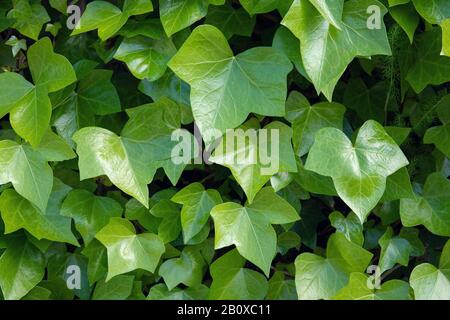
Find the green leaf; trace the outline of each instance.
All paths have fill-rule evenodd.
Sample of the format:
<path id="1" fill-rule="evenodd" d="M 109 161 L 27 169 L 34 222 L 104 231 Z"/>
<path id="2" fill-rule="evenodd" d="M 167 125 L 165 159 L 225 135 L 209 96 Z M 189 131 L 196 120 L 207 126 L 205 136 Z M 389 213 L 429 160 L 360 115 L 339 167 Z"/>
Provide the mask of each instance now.
<path id="1" fill-rule="evenodd" d="M 97 284 L 93 293 L 92 300 L 123 300 L 132 294 L 133 282 L 135 277 L 131 275 L 120 275 L 115 277 L 109 281 L 104 282 L 100 282 Z"/>
<path id="2" fill-rule="evenodd" d="M 17 192 L 44 212 L 46 209 L 52 188 L 53 182 L 53 177 L 52 170 L 41 153 L 26 145 L 21 145 L 9 140 L 0 141 L 0 184 L 11 182 Z"/>
<path id="3" fill-rule="evenodd" d="M 400 204 L 400 214 L 403 226 L 410 227 L 422 224 L 430 231 L 435 234 L 443 236 L 450 236 L 450 213 L 449 209 L 450 203 L 450 199 L 449 195 L 450 189 L 450 181 L 444 177 L 441 173 L 434 173 L 429 175 L 424 186 L 422 193 L 417 195 L 411 199 L 401 199 Z"/>
<path id="4" fill-rule="evenodd" d="M 202 256 L 199 251 L 192 247 L 186 247 L 182 252 L 180 257 L 167 260 L 159 267 L 159 275 L 163 277 L 168 289 L 171 290 L 181 283 L 189 287 L 194 287 L 200 285 L 202 282 L 203 276 L 206 269 L 206 264 Z"/>
<path id="5" fill-rule="evenodd" d="M 171 139 L 172 132 L 180 126 L 179 105 L 167 99 L 162 99 L 157 102 L 149 105 L 145 105 L 128 110 L 130 119 L 122 130 L 121 137 L 108 130 L 96 127 L 83 128 L 75 133 L 73 139 L 77 144 L 77 152 L 79 156 L 79 164 L 81 180 L 99 176 L 105 174 L 120 189 L 140 201 L 144 206 L 148 207 L 148 190 L 147 186 L 152 180 L 157 168 L 163 165 L 162 160 L 171 160 L 171 152 L 175 144 Z"/>
<path id="6" fill-rule="evenodd" d="M 207 222 L 212 208 L 216 205 L 222 203 L 221 197 L 218 191 L 213 189 L 205 190 L 203 186 L 199 183 L 193 183 L 181 190 L 171 198 L 171 201 L 183 205 L 181 213 L 181 222 L 183 229 L 184 242 L 187 243 L 200 232 Z"/>
<path id="7" fill-rule="evenodd" d="M 352 273 L 350 276 L 349 284 L 338 292 L 332 299 L 337 300 L 411 300 L 410 288 L 408 283 L 400 280 L 393 280 L 383 283 L 379 289 L 370 289 L 368 285 L 372 283 L 366 274 L 358 273 Z"/>
<path id="8" fill-rule="evenodd" d="M 163 76 L 166 70 L 168 62 L 176 52 L 176 48 L 170 39 L 166 38 L 158 39 L 152 39 L 140 36 L 136 37 L 130 38 L 125 38 L 121 43 L 114 55 L 114 58 L 120 61 L 125 62 L 133 75 L 139 79 L 147 79 L 150 81 L 154 81 Z"/>
<path id="9" fill-rule="evenodd" d="M 444 20 L 441 25 L 443 37 L 442 38 L 442 47 L 443 45 L 442 52 L 443 54 L 450 57 L 450 18 L 445 20 Z"/>
<path id="10" fill-rule="evenodd" d="M 292 129 L 286 125 L 280 122 L 272 122 L 263 128 L 256 131 L 251 127 L 251 120 L 240 128 L 233 130 L 228 130 L 223 139 L 215 149 L 213 155 L 208 160 L 221 165 L 230 169 L 234 177 L 246 194 L 250 203 L 251 203 L 258 192 L 270 179 L 274 175 L 280 172 L 297 172 L 295 158 L 291 143 Z"/>
<path id="11" fill-rule="evenodd" d="M 96 238 L 107 248 L 108 260 L 108 274 L 106 280 L 107 281 L 117 275 L 129 272 L 138 269 L 143 269 L 150 272 L 154 272 L 162 255 L 165 250 L 163 242 L 156 235 L 149 233 L 136 234 L 132 223 L 125 219 L 113 217 L 107 225 L 96 234 Z"/>
<path id="12" fill-rule="evenodd" d="M 8 300 L 16 300 L 23 297 L 41 281 L 45 273 L 45 259 L 43 254 L 35 247 L 23 237 L 16 237 L 15 239 L 11 239 L 8 243 L 7 249 L 3 253 L 0 258 L 0 285 L 4 298 Z"/>
<path id="13" fill-rule="evenodd" d="M 295 280 L 285 280 L 285 276 L 283 272 L 276 271 L 268 283 L 269 287 L 267 295 L 265 300 L 297 300 L 297 296 L 295 284 Z"/>
<path id="14" fill-rule="evenodd" d="M 45 8 L 41 4 L 34 1 L 31 4 L 29 0 L 12 0 L 14 8 L 10 11 L 8 13 L 7 17 L 15 20 L 13 27 L 21 33 L 26 36 L 32 39 L 37 41 L 43 25 L 50 20 L 50 18 Z"/>
<path id="15" fill-rule="evenodd" d="M 263 270 L 266 275 L 269 275 L 271 264 L 276 252 L 276 233 L 271 224 L 284 224 L 293 222 L 299 219 L 297 212 L 283 199 L 274 193 L 272 188 L 268 187 L 261 190 L 256 196 L 252 204 L 244 207 L 238 204 L 229 202 L 215 206 L 211 211 L 211 215 L 214 219 L 215 231 L 215 248 L 218 249 L 234 245 L 242 256 Z"/>
<path id="16" fill-rule="evenodd" d="M 53 241 L 66 242 L 78 246 L 78 242 L 72 233 L 71 228 L 71 219 L 61 215 L 59 211 L 63 199 L 71 189 L 57 180 L 55 180 L 52 193 L 50 196 L 49 204 L 46 211 L 43 211 L 18 194 L 14 190 L 8 189 L 3 192 L 0 197 L 0 209 L 2 218 L 5 224 L 5 233 L 11 233 L 23 228 L 29 232 L 37 239 L 47 239 Z"/>
<path id="17" fill-rule="evenodd" d="M 370 16 L 366 11 L 370 6 L 375 5 L 379 7 L 383 17 L 387 12 L 386 8 L 379 2 L 375 0 L 351 0 L 344 3 L 342 14 L 341 30 L 332 25 L 329 20 L 335 21 L 339 16 L 341 0 L 332 5 L 332 1 L 314 1 L 315 6 L 309 1 L 295 0 L 289 11 L 283 19 L 282 24 L 289 28 L 300 41 L 301 45 L 301 53 L 306 71 L 313 83 L 318 93 L 322 92 L 331 102 L 336 84 L 350 62 L 357 56 L 387 55 L 391 54 L 384 24 L 378 29 L 368 29 L 368 20 Z M 327 19 L 320 13 L 326 13 Z M 319 12 L 316 7 L 321 8 Z"/>
<path id="18" fill-rule="evenodd" d="M 207 298 L 209 289 L 207 286 L 203 285 L 193 288 L 188 288 L 184 289 L 176 288 L 170 291 L 168 289 L 164 284 L 156 284 L 151 288 L 148 297 L 147 295 L 147 300 L 204 300 Z"/>
<path id="19" fill-rule="evenodd" d="M 416 93 L 420 93 L 425 89 L 427 85 L 438 85 L 450 81 L 450 57 L 445 56 L 441 56 L 442 46 L 442 31 L 438 28 L 434 28 L 417 36 L 415 46 L 416 47 L 414 60 L 415 62 L 408 71 L 406 79 L 412 87 Z"/>
<path id="20" fill-rule="evenodd" d="M 424 137 L 423 142 L 426 144 L 434 144 L 438 150 L 442 152 L 448 158 L 450 158 L 450 123 L 440 126 L 432 127 L 427 130 Z"/>
<path id="21" fill-rule="evenodd" d="M 102 279 L 106 275 L 108 270 L 107 259 L 107 251 L 105 247 L 98 241 L 95 239 L 88 244 L 90 245 L 86 245 L 82 252 L 88 259 L 88 264 L 87 268 L 88 278 L 89 284 L 92 285 L 96 282 Z"/>
<path id="22" fill-rule="evenodd" d="M 210 268 L 210 273 L 213 279 L 209 294 L 209 299 L 216 300 L 259 300 L 263 299 L 268 291 L 268 284 L 266 278 L 261 274 L 253 270 L 244 268 L 245 261 L 235 249 L 222 256 L 213 263 Z"/>
<path id="23" fill-rule="evenodd" d="M 342 213 L 335 211 L 329 217 L 332 227 L 336 228 L 336 232 L 342 234 L 350 241 L 358 245 L 359 246 L 363 246 L 364 241 L 363 232 L 363 227 L 360 222 L 357 216 L 353 213 L 351 213 L 346 217 L 343 216 Z"/>
<path id="24" fill-rule="evenodd" d="M 426 20 L 432 24 L 437 24 L 441 23 L 444 19 L 450 18 L 450 7 L 446 0 L 412 0 L 413 3 L 418 13 Z"/>
<path id="25" fill-rule="evenodd" d="M 406 33 L 411 43 L 413 43 L 415 32 L 420 22 L 420 17 L 415 10 L 411 3 L 407 3 L 409 4 L 396 6 L 389 9 L 389 12 L 394 19 L 402 28 Z"/>
<path id="26" fill-rule="evenodd" d="M 413 249 L 408 240 L 405 239 L 399 236 L 394 236 L 394 233 L 391 227 L 388 227 L 384 235 L 379 239 L 379 243 L 381 248 L 380 259 L 378 263 L 382 273 L 390 269 L 397 263 L 404 266 L 408 266 L 409 261 L 409 257 Z"/>
<path id="27" fill-rule="evenodd" d="M 252 34 L 256 21 L 256 17 L 251 17 L 243 8 L 235 9 L 230 5 L 228 4 L 223 6 L 217 6 L 211 7 L 209 11 L 206 19 L 205 24 L 211 25 L 217 27 L 224 35 L 228 40 L 234 35 L 244 36 L 248 37 Z"/>
<path id="28" fill-rule="evenodd" d="M 168 37 L 174 34 L 206 16 L 209 4 L 214 2 L 210 0 L 160 0 L 160 15 L 162 24 Z"/>
<path id="29" fill-rule="evenodd" d="M 410 276 L 410 282 L 411 286 L 414 290 L 415 298 L 417 300 L 450 300 L 450 294 L 450 241 L 447 242 L 442 251 L 439 265 L 439 269 L 428 263 L 423 263 L 415 267 Z"/>
<path id="30" fill-rule="evenodd" d="M 312 106 L 308 105 L 299 105 L 296 109 L 297 116 L 293 124 L 293 141 L 296 153 L 300 157 L 301 157 L 308 153 L 314 142 L 314 136 L 321 128 L 332 127 L 342 130 L 343 119 L 346 109 L 342 104 L 323 102 L 323 103 L 319 103 Z"/>
<path id="31" fill-rule="evenodd" d="M 32 76 L 35 85 L 45 87 L 48 92 L 54 92 L 64 88 L 76 81 L 76 76 L 72 66 L 65 56 L 55 53 L 54 53 L 52 44 L 49 38 L 46 37 L 41 39 L 31 46 L 30 47 L 27 53 L 28 61 Z"/>
<path id="32" fill-rule="evenodd" d="M 360 129 L 354 145 L 340 130 L 333 128 L 324 128 L 315 135 L 315 142 L 310 151 L 306 164 L 305 169 L 310 170 L 322 175 L 332 177 L 337 192 L 342 199 L 358 216 L 362 224 L 381 198 L 384 192 L 386 184 L 386 178 L 409 163 L 401 150 L 380 124 L 369 119 Z M 333 157 L 333 162 L 329 161 Z"/>
<path id="33" fill-rule="evenodd" d="M 147 13 L 153 11 L 153 6 L 151 0 L 144 0 L 134 1 L 126 0 L 123 6 L 123 11 L 122 11 L 114 5 L 105 1 L 93 1 L 87 5 L 86 9 L 71 35 L 76 35 L 93 30 L 98 29 L 98 35 L 101 40 L 104 41 L 115 35 L 125 24 L 130 16 Z"/>
<path id="34" fill-rule="evenodd" d="M 68 217 L 73 218 L 75 223 L 76 228 L 82 237 L 85 245 L 88 245 L 95 237 L 96 233 L 100 231 L 103 227 L 107 225 L 111 217 L 120 217 L 122 213 L 122 206 L 114 200 L 110 198 L 97 196 L 85 190 L 73 190 L 68 194 L 63 203 L 61 209 L 61 215 Z"/>
<path id="35" fill-rule="evenodd" d="M 243 6 L 248 13 L 252 15 L 273 11 L 278 5 L 279 0 L 240 0 L 241 5 Z"/>
<path id="36" fill-rule="evenodd" d="M 299 300 L 328 299 L 336 295 L 338 291 L 345 287 L 352 272 L 364 272 L 372 258 L 372 254 L 355 244 L 346 239 L 344 235 L 340 233 L 336 233 L 329 238 L 327 247 L 326 258 L 310 253 L 303 253 L 298 256 L 295 262 L 296 270 L 296 276 L 295 278 L 298 296 Z"/>
<path id="37" fill-rule="evenodd" d="M 254 48 L 234 56 L 225 37 L 216 27 L 204 25 L 195 29 L 178 52 L 169 63 L 169 67 L 183 80 L 191 85 L 191 102 L 194 118 L 205 141 L 210 142 L 217 130 L 223 134 L 227 129 L 232 129 L 242 124 L 251 112 L 269 116 L 283 116 L 286 96 L 286 76 L 292 70 L 292 65 L 284 55 L 272 48 Z"/>

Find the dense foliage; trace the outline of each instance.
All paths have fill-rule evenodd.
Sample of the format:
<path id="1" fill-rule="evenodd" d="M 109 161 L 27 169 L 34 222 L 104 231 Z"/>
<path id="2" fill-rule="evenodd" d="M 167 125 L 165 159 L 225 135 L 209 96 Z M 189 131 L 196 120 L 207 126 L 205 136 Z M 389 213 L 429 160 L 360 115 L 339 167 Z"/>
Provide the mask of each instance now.
<path id="1" fill-rule="evenodd" d="M 450 0 L 133 0 L 83 1 L 47 0 L 0 0 L 0 297 L 6 299 L 450 299 L 450 94 Z M 250 154 L 256 161 L 245 161 Z"/>

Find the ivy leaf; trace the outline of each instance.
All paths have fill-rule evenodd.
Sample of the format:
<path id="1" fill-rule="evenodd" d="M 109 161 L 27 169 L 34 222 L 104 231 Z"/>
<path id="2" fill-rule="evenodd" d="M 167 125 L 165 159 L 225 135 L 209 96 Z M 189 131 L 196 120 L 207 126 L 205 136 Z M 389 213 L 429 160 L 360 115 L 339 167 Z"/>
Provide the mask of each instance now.
<path id="1" fill-rule="evenodd" d="M 382 273 L 390 269 L 397 263 L 404 266 L 407 266 L 409 262 L 409 257 L 411 254 L 413 249 L 408 240 L 405 239 L 399 236 L 394 236 L 394 233 L 391 227 L 388 227 L 384 235 L 380 238 L 379 242 L 381 249 L 379 264 Z"/>
<path id="2" fill-rule="evenodd" d="M 73 83 L 77 79 L 69 61 L 63 56 L 54 53 L 52 45 L 49 38 L 43 38 L 31 46 L 28 51 L 28 62 L 35 86 L 20 76 L 7 73 L 0 75 L 0 83 L 12 82 L 2 87 L 0 97 L 4 96 L 6 101 L 0 104 L 0 114 L 4 115 L 8 112 L 11 112 L 10 117 L 11 124 L 15 131 L 34 146 L 37 146 L 47 131 L 49 126 L 52 108 L 48 93 L 57 91 Z M 3 90 L 11 90 L 11 92 L 2 91 Z"/>
<path id="3" fill-rule="evenodd" d="M 131 295 L 135 276 L 131 275 L 120 275 L 113 278 L 109 281 L 102 281 L 97 284 L 93 293 L 92 300 L 124 300 Z"/>
<path id="4" fill-rule="evenodd" d="M 429 128 L 426 132 L 423 140 L 425 144 L 434 144 L 437 148 L 439 150 L 449 158 L 450 158 L 450 123 L 447 123 L 441 126 L 433 127 Z"/>
<path id="5" fill-rule="evenodd" d="M 29 146 L 25 145 L 21 145 L 9 140 L 4 140 L 0 142 L 0 184 L 4 184 L 10 182 L 13 184 L 15 190 L 22 196 L 38 207 L 41 211 L 45 212 L 50 194 L 52 189 L 53 181 L 53 177 L 52 170 L 41 153 L 34 150 Z"/>
<path id="6" fill-rule="evenodd" d="M 335 300 L 411 300 L 410 287 L 407 282 L 399 280 L 393 280 L 383 283 L 379 289 L 370 289 L 367 284 L 371 282 L 368 276 L 362 273 L 352 273 L 350 276 L 349 284 L 338 292 L 332 299 Z"/>
<path id="7" fill-rule="evenodd" d="M 413 0 L 413 3 L 418 13 L 426 20 L 431 24 L 437 24 L 441 23 L 444 19 L 450 18 L 450 8 L 446 0 Z"/>
<path id="8" fill-rule="evenodd" d="M 413 43 L 414 39 L 415 32 L 420 22 L 420 17 L 415 10 L 414 6 L 410 3 L 405 5 L 401 5 L 389 8 L 389 12 L 394 19 L 402 28 L 406 33 L 411 43 Z"/>
<path id="9" fill-rule="evenodd" d="M 96 238 L 107 248 L 108 260 L 108 272 L 106 282 L 115 276 L 138 269 L 143 269 L 150 272 L 154 272 L 162 255 L 165 250 L 163 242 L 156 235 L 149 233 L 136 234 L 132 223 L 125 219 L 113 217 L 105 227 L 96 234 Z"/>
<path id="10" fill-rule="evenodd" d="M 378 29 L 370 30 L 367 26 L 368 15 L 367 10 L 372 4 L 379 7 L 383 16 L 387 13 L 386 8 L 379 2 L 375 0 L 365 0 L 361 1 L 353 0 L 344 2 L 342 16 L 341 31 L 328 21 L 332 19 L 334 24 L 340 21 L 335 21 L 339 16 L 341 0 L 330 6 L 331 2 L 315 1 L 316 8 L 310 1 L 295 0 L 281 23 L 291 30 L 296 37 L 300 39 L 303 62 L 308 75 L 311 79 L 318 93 L 322 92 L 331 102 L 334 89 L 339 79 L 344 72 L 347 66 L 356 56 L 392 55 L 388 41 L 384 24 Z M 326 13 L 326 19 L 321 13 Z M 317 7 L 322 8 L 319 12 Z M 339 55 L 339 59 L 334 58 Z"/>
<path id="11" fill-rule="evenodd" d="M 363 227 L 360 222 L 358 217 L 354 213 L 350 213 L 347 217 L 343 217 L 342 213 L 335 211 L 329 217 L 331 224 L 336 230 L 337 233 L 341 233 L 350 241 L 358 245 L 359 246 L 363 246 L 364 240 L 363 231 Z"/>
<path id="12" fill-rule="evenodd" d="M 293 137 L 294 147 L 297 155 L 301 157 L 308 153 L 314 142 L 314 135 L 321 129 L 327 127 L 333 127 L 342 130 L 343 119 L 346 109 L 342 104 L 324 102 L 313 105 L 313 106 L 301 104 L 296 110 L 297 116 L 293 124 Z"/>
<path id="13" fill-rule="evenodd" d="M 89 284 L 92 285 L 96 282 L 102 279 L 108 270 L 107 261 L 107 249 L 97 240 L 95 239 L 83 248 L 82 254 L 86 256 L 88 259 L 87 273 Z"/>
<path id="14" fill-rule="evenodd" d="M 443 45 L 442 52 L 445 55 L 450 57 L 450 18 L 449 18 L 445 20 L 444 20 L 441 25 L 443 37 L 442 38 Z"/>
<path id="15" fill-rule="evenodd" d="M 303 253 L 297 257 L 295 262 L 296 270 L 296 276 L 295 278 L 298 296 L 299 300 L 328 299 L 336 295 L 338 291 L 345 287 L 352 272 L 364 272 L 372 257 L 371 253 L 346 239 L 344 235 L 340 233 L 335 233 L 329 238 L 327 246 L 326 258 L 310 253 Z"/>
<path id="16" fill-rule="evenodd" d="M 238 204 L 229 202 L 215 206 L 211 212 L 215 226 L 215 248 L 220 249 L 234 244 L 241 255 L 264 271 L 265 275 L 269 275 L 271 263 L 276 253 L 276 244 L 277 240 L 275 231 L 271 224 L 284 224 L 293 222 L 299 219 L 297 212 L 283 199 L 274 193 L 272 188 L 268 187 L 261 190 L 256 196 L 252 204 L 244 207 Z"/>
<path id="17" fill-rule="evenodd" d="M 162 24 L 168 37 L 174 34 L 206 16 L 209 4 L 224 4 L 225 0 L 160 0 L 160 15 Z"/>
<path id="18" fill-rule="evenodd" d="M 217 190 L 211 189 L 205 190 L 202 184 L 198 183 L 193 183 L 181 190 L 171 198 L 171 201 L 183 205 L 181 213 L 181 223 L 183 228 L 184 242 L 187 243 L 196 235 L 200 232 L 207 222 L 212 208 L 216 205 L 223 203 L 220 194 Z"/>
<path id="19" fill-rule="evenodd" d="M 450 241 L 447 242 L 442 251 L 439 265 L 439 269 L 432 265 L 433 264 L 425 263 L 421 264 L 415 267 L 410 276 L 410 282 L 411 286 L 414 290 L 416 300 L 450 300 Z"/>
<path id="20" fill-rule="evenodd" d="M 29 0 L 13 0 L 13 9 L 9 11 L 7 17 L 15 20 L 13 27 L 19 31 L 22 34 L 32 39 L 37 41 L 43 25 L 50 20 L 50 18 L 45 8 L 39 3 L 30 3 Z"/>
<path id="21" fill-rule="evenodd" d="M 0 258 L 0 286 L 2 290 L 4 298 L 7 300 L 17 300 L 23 297 L 41 281 L 45 273 L 45 257 L 40 251 L 23 237 L 17 237 L 16 237 L 8 241 L 7 249 L 5 250 Z"/>
<path id="22" fill-rule="evenodd" d="M 434 28 L 421 34 L 416 37 L 416 46 L 414 62 L 407 74 L 406 79 L 412 87 L 416 93 L 420 93 L 425 89 L 427 85 L 438 85 L 450 81 L 450 57 L 445 56 L 441 56 L 442 46 L 442 31 L 438 28 Z"/>
<path id="23" fill-rule="evenodd" d="M 133 75 L 139 79 L 147 79 L 150 81 L 154 81 L 163 76 L 166 70 L 168 62 L 176 52 L 176 48 L 170 39 L 166 38 L 158 39 L 152 39 L 139 36 L 137 37 L 129 38 L 125 38 L 121 43 L 114 55 L 115 59 L 125 62 Z"/>
<path id="24" fill-rule="evenodd" d="M 310 151 L 306 164 L 305 169 L 310 170 L 322 175 L 332 177 L 337 192 L 344 202 L 358 215 L 362 224 L 369 213 L 376 205 L 383 195 L 386 184 L 386 178 L 409 163 L 401 150 L 381 125 L 370 119 L 360 129 L 354 146 L 341 130 L 333 128 L 324 128 L 315 135 L 315 142 Z M 331 157 L 335 160 L 330 162 Z"/>
<path id="25" fill-rule="evenodd" d="M 191 102 L 194 118 L 205 140 L 210 142 L 214 135 L 214 129 L 223 133 L 242 124 L 251 112 L 269 116 L 283 116 L 286 97 L 286 78 L 293 66 L 283 54 L 272 48 L 254 48 L 234 56 L 225 37 L 216 27 L 204 25 L 195 29 L 178 52 L 169 63 L 169 67 L 183 80 L 191 85 Z"/>
<path id="26" fill-rule="evenodd" d="M 181 288 L 175 288 L 169 291 L 167 287 L 163 284 L 156 284 L 151 288 L 149 293 L 146 299 L 149 300 L 204 300 L 208 297 L 208 293 L 209 289 L 207 286 L 203 285 L 193 288 L 179 289 Z"/>
<path id="27" fill-rule="evenodd" d="M 401 199 L 400 204 L 400 213 L 402 224 L 407 227 L 410 227 L 422 224 L 430 231 L 435 234 L 443 236 L 450 236 L 450 227 L 449 223 L 450 219 L 449 209 L 450 203 L 450 199 L 449 195 L 450 189 L 450 181 L 444 177 L 441 173 L 434 173 L 429 175 L 423 188 L 423 192 L 411 199 Z"/>
<path id="28" fill-rule="evenodd" d="M 63 199 L 71 189 L 56 179 L 50 197 L 49 204 L 47 210 L 43 211 L 35 206 L 12 189 L 8 189 L 3 192 L 0 197 L 0 209 L 2 218 L 5 224 L 5 233 L 11 233 L 23 228 L 29 232 L 37 239 L 47 239 L 53 241 L 66 242 L 78 246 L 78 242 L 72 233 L 71 228 L 71 219 L 61 215 L 59 211 L 60 206 Z"/>
<path id="29" fill-rule="evenodd" d="M 105 174 L 120 189 L 140 201 L 144 206 L 148 207 L 148 190 L 147 185 L 153 178 L 156 169 L 163 165 L 162 160 L 171 160 L 171 153 L 175 144 L 171 139 L 172 132 L 180 127 L 179 105 L 168 99 L 162 99 L 155 103 L 134 108 L 127 111 L 131 118 L 124 127 L 120 136 L 106 129 L 95 127 L 87 127 L 76 132 L 72 139 L 77 143 L 77 151 L 79 158 L 80 175 L 82 180 Z"/>
<path id="30" fill-rule="evenodd" d="M 182 227 L 181 228 L 180 210 L 179 206 L 173 202 L 167 199 L 162 199 L 155 204 L 155 205 L 151 207 L 150 212 L 152 215 L 162 220 L 158 226 L 158 235 L 164 243 L 168 243 L 177 239 L 181 231 Z"/>
<path id="31" fill-rule="evenodd" d="M 87 5 L 86 9 L 71 35 L 76 35 L 93 30 L 98 29 L 98 35 L 101 40 L 104 41 L 115 35 L 126 23 L 130 16 L 147 13 L 153 11 L 153 6 L 151 0 L 125 0 L 123 7 L 123 11 L 111 3 L 104 1 L 93 1 Z"/>
<path id="32" fill-rule="evenodd" d="M 285 276 L 283 272 L 276 271 L 268 283 L 269 287 L 267 295 L 265 300 L 296 300 L 297 298 L 296 290 L 295 285 L 295 280 L 285 280 Z"/>
<path id="33" fill-rule="evenodd" d="M 269 181 L 272 176 L 279 172 L 297 172 L 295 158 L 291 143 L 292 132 L 291 128 L 280 122 L 273 122 L 269 124 L 261 130 L 255 131 L 251 127 L 251 121 L 236 130 L 228 130 L 222 141 L 218 145 L 209 161 L 222 165 L 230 169 L 234 177 L 246 194 L 250 203 L 252 202 L 255 196 L 264 185 Z M 237 137 L 237 143 L 232 144 L 233 150 L 229 147 L 231 140 L 236 141 L 235 137 Z"/>
<path id="34" fill-rule="evenodd" d="M 279 0 L 240 0 L 241 4 L 250 15 L 254 15 L 256 14 L 269 12 L 274 10 L 278 6 Z"/>
<path id="35" fill-rule="evenodd" d="M 115 87 L 111 82 L 112 71 L 97 69 L 92 70 L 81 76 L 75 92 L 71 94 L 64 100 L 60 104 L 53 113 L 53 124 L 58 132 L 68 143 L 73 144 L 72 137 L 75 132 L 83 127 L 91 126 L 95 124 L 95 115 L 107 115 L 121 111 L 121 105 L 118 93 Z"/>
<path id="36" fill-rule="evenodd" d="M 229 4 L 222 6 L 216 6 L 212 7 L 209 11 L 206 19 L 205 24 L 211 25 L 217 27 L 224 35 L 228 40 L 234 35 L 244 36 L 248 37 L 252 34 L 256 21 L 256 17 L 251 17 L 243 8 L 235 9 Z"/>
<path id="37" fill-rule="evenodd" d="M 119 203 L 110 198 L 97 196 L 85 190 L 73 190 L 68 194 L 63 203 L 61 209 L 61 215 L 68 217 L 73 218 L 75 223 L 76 228 L 82 237 L 85 245 L 88 245 L 95 237 L 96 233 L 100 231 L 103 227 L 107 225 L 111 217 L 120 217 L 122 213 L 122 209 Z"/>
<path id="38" fill-rule="evenodd" d="M 339 0 L 335 1 L 331 0 L 310 0 L 311 4 L 316 8 L 329 23 L 339 30 L 342 30 L 341 26 L 344 3 L 344 0 Z"/>
<path id="39" fill-rule="evenodd" d="M 245 264 L 245 259 L 243 259 L 235 249 L 218 258 L 210 267 L 210 273 L 213 279 L 209 294 L 209 299 L 216 300 L 259 300 L 264 298 L 268 290 L 268 284 L 266 278 L 261 274 L 251 269 L 243 268 Z"/>
<path id="40" fill-rule="evenodd" d="M 204 273 L 206 270 L 206 264 L 202 256 L 199 251 L 192 247 L 187 247 L 181 252 L 181 257 L 167 260 L 159 267 L 159 275 L 163 277 L 168 289 L 171 290 L 179 284 L 183 284 L 189 287 L 194 287 L 200 285 L 202 281 Z"/>

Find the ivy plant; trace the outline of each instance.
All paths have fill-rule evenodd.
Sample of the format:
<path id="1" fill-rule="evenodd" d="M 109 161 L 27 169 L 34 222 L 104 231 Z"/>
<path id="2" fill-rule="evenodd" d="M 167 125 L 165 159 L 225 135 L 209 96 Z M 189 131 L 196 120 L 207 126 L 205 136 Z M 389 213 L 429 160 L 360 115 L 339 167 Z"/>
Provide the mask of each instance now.
<path id="1" fill-rule="evenodd" d="M 85 300 L 190 300 L 194 299 L 285 300 L 331 299 L 336 300 L 403 300 L 450 299 L 450 2 L 446 0 L 5 0 L 0 2 L 0 300 L 80 299 Z"/>

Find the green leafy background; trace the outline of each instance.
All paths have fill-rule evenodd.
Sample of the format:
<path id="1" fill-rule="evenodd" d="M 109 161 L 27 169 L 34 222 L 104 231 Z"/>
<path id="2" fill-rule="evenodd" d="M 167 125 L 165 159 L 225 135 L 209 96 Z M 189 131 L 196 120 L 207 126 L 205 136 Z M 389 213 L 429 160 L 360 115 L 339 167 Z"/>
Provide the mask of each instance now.
<path id="1" fill-rule="evenodd" d="M 450 299 L 450 79 L 450 1 L 444 0 L 98 0 L 6 0 L 0 2 L 0 299 L 365 299 Z M 226 139 L 219 144 L 207 163 L 177 164 L 171 158 L 177 143 L 170 135 L 177 129 L 192 138 L 197 127 L 208 147 L 216 132 L 225 133 L 227 129 L 279 130 L 279 143 L 278 168 L 261 173 L 262 164 L 233 163 L 229 157 L 259 150 L 257 145 L 221 152 Z M 67 23 L 75 20 L 68 4 L 78 5 L 83 15 L 72 31 Z M 74 265 L 80 274 L 79 286 L 68 288 Z M 375 285 L 370 266 L 378 266 Z"/>

